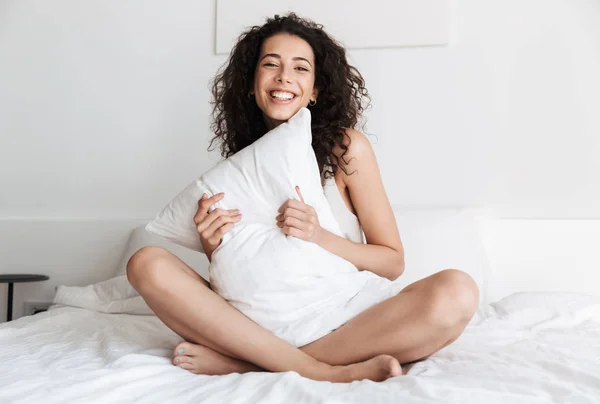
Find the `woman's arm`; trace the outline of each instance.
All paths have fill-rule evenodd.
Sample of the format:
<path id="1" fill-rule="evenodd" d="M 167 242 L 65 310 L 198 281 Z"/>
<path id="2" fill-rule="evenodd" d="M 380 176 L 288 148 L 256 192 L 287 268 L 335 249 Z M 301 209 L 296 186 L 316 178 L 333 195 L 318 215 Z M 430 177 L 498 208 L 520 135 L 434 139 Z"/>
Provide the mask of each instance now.
<path id="1" fill-rule="evenodd" d="M 336 175 L 342 176 L 367 240 L 367 244 L 355 243 L 323 229 L 319 224 L 314 209 L 304 203 L 300 190 L 297 188 L 301 201 L 290 199 L 281 206 L 277 220 L 278 225 L 285 233 L 317 244 L 330 252 L 351 262 L 360 270 L 367 270 L 392 280 L 397 278 L 404 272 L 404 252 L 393 212 L 385 192 L 373 150 L 367 138 L 359 132 L 352 130 L 347 131 L 351 141 L 348 151 L 344 159 L 350 163 L 346 167 L 349 176 L 340 169 Z M 333 151 L 334 153 L 341 153 L 341 149 Z"/>
<path id="2" fill-rule="evenodd" d="M 381 245 L 356 243 L 334 234 L 324 229 L 323 234 L 319 245 L 332 253 L 341 257 L 351 262 L 360 270 L 368 270 L 388 279 L 393 280 L 397 279 L 404 271 L 404 261 L 403 254 L 389 247 Z"/>
<path id="3" fill-rule="evenodd" d="M 352 129 L 346 129 L 351 141 L 344 159 L 350 163 L 345 167 L 348 175 L 339 169 L 340 174 L 347 187 L 351 200 L 366 237 L 367 244 L 355 243 L 325 230 L 316 238 L 317 244 L 334 254 L 339 256 L 351 262 L 360 270 L 368 270 L 381 276 L 394 280 L 404 272 L 404 251 L 394 215 L 385 191 L 373 148 L 364 134 Z M 338 156 L 342 150 L 336 150 Z"/>

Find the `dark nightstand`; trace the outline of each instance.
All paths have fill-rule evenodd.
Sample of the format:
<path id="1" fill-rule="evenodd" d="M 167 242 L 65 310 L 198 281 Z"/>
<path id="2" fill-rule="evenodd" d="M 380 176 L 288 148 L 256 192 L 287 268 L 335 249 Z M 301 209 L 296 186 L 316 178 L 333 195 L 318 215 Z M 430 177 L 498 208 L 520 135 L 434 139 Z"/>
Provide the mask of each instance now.
<path id="1" fill-rule="evenodd" d="M 35 274 L 0 274 L 0 283 L 8 283 L 8 294 L 7 317 L 7 321 L 11 321 L 12 319 L 13 292 L 13 283 L 34 282 L 48 280 L 49 278 L 48 276 Z"/>

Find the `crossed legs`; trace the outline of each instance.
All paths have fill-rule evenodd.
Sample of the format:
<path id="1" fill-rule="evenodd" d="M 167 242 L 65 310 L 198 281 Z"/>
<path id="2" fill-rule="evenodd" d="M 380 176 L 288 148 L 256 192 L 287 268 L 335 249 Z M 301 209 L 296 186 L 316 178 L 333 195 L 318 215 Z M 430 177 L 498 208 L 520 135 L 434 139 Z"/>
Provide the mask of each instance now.
<path id="1" fill-rule="evenodd" d="M 319 380 L 346 381 L 364 379 L 381 380 L 401 373 L 399 363 L 408 363 L 426 358 L 458 338 L 474 314 L 478 304 L 478 290 L 474 281 L 464 272 L 452 269 L 444 270 L 409 285 L 396 295 L 362 312 L 343 326 L 320 339 L 299 349 L 274 336 L 245 316 L 211 290 L 209 284 L 177 257 L 159 247 L 144 247 L 129 260 L 127 271 L 129 281 L 159 318 L 185 340 L 174 349 L 174 363 L 194 373 L 211 374 L 242 373 L 250 371 L 296 371 L 304 376 Z"/>

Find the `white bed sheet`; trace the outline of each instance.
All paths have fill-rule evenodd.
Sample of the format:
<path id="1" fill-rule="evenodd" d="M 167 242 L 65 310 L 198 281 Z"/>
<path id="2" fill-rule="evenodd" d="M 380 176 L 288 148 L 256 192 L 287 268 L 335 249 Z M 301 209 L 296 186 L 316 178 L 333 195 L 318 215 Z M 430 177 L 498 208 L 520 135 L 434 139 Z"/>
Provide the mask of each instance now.
<path id="1" fill-rule="evenodd" d="M 519 293 L 485 307 L 484 316 L 471 324 L 456 342 L 425 360 L 412 365 L 406 375 L 380 383 L 362 381 L 349 384 L 336 384 L 308 380 L 293 372 L 236 374 L 224 376 L 198 376 L 171 365 L 172 349 L 181 339 L 153 316 L 103 313 L 86 308 L 54 306 L 49 311 L 0 325 L 0 403 L 110 403 L 114 402 L 183 403 L 240 403 L 245 402 L 284 403 L 527 403 L 600 403 L 600 298 L 581 294 L 557 293 Z"/>

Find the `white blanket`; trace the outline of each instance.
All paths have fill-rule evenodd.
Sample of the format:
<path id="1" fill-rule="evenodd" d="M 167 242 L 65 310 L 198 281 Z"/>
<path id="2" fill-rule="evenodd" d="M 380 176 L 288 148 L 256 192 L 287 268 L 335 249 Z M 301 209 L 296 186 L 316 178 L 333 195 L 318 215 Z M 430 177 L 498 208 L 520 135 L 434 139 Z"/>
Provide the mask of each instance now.
<path id="1" fill-rule="evenodd" d="M 457 341 L 429 358 L 408 368 L 408 374 L 380 383 L 364 381 L 347 384 L 336 384 L 308 380 L 294 372 L 235 374 L 224 376 L 197 376 L 172 365 L 172 349 L 181 339 L 153 315 L 105 314 L 91 309 L 95 305 L 109 311 L 131 303 L 136 297 L 126 298 L 112 305 L 93 300 L 88 294 L 84 308 L 56 305 L 48 311 L 0 325 L 0 403 L 111 403 L 115 402 L 182 403 L 234 403 L 245 402 L 284 403 L 510 403 L 600 403 L 600 298 L 577 294 L 555 293 L 525 293 L 513 295 L 486 307 L 481 316 L 469 326 Z M 64 290 L 56 296 L 64 302 L 77 300 L 75 290 Z"/>

